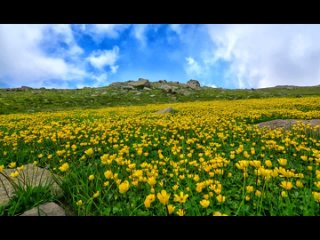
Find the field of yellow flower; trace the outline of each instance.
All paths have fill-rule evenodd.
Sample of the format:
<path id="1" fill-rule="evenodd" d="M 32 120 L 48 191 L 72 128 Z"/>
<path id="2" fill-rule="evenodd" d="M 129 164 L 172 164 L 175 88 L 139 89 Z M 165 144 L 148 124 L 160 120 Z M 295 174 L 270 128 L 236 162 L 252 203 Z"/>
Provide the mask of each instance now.
<path id="1" fill-rule="evenodd" d="M 0 116 L 0 172 L 5 168 L 17 168 L 16 175 L 23 171 L 22 164 L 33 163 L 50 169 L 55 173 L 65 177 L 61 186 L 65 192 L 64 199 L 78 215 L 168 215 L 191 216 L 226 215 L 320 215 L 320 136 L 310 126 L 299 123 L 289 130 L 259 128 L 255 123 L 273 119 L 307 119 L 320 118 L 320 97 L 307 97 L 305 98 L 279 98 L 252 100 L 216 101 L 122 107 L 113 107 L 97 110 L 68 111 L 52 113 L 18 114 L 4 115 Z M 177 111 L 171 114 L 158 114 L 154 112 L 171 105 Z"/>

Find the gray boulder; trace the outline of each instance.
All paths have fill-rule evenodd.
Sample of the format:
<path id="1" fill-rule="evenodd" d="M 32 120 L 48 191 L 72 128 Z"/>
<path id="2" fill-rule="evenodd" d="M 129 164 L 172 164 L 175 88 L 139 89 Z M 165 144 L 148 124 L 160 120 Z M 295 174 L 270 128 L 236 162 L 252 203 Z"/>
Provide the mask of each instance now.
<path id="1" fill-rule="evenodd" d="M 58 205 L 56 203 L 50 202 L 48 203 L 46 203 L 33 208 L 32 209 L 27 211 L 20 215 L 21 216 L 66 216 L 66 214 L 63 208 L 62 208 Z"/>
<path id="2" fill-rule="evenodd" d="M 175 111 L 173 108 L 169 107 L 164 109 L 163 109 L 156 112 L 157 113 L 163 114 L 164 113 L 170 113 Z"/>
<path id="3" fill-rule="evenodd" d="M 135 87 L 136 88 L 151 87 L 151 85 L 149 81 L 149 80 L 141 78 L 139 78 L 138 81 L 129 82 L 128 85 L 131 86 Z"/>
<path id="4" fill-rule="evenodd" d="M 9 174 L 17 170 L 15 169 L 6 169 L 2 172 L 9 178 L 7 178 L 0 173 L 0 207 L 8 203 L 10 199 L 14 194 L 14 188 L 10 181 L 14 181 L 15 183 L 20 184 L 24 186 L 50 186 L 51 192 L 59 197 L 63 195 L 63 191 L 55 181 L 50 171 L 46 169 L 37 167 L 32 164 L 26 164 L 24 170 L 22 170 L 17 178 L 11 178 Z M 55 176 L 57 180 L 60 177 Z"/>
<path id="5" fill-rule="evenodd" d="M 187 85 L 188 86 L 193 89 L 199 89 L 201 87 L 199 81 L 195 80 L 190 80 L 186 83 Z"/>

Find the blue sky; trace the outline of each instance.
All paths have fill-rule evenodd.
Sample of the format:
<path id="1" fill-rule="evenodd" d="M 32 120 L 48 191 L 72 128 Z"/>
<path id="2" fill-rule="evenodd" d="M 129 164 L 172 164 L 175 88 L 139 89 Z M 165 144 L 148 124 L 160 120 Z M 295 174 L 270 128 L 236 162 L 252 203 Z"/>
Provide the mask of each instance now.
<path id="1" fill-rule="evenodd" d="M 275 25 L 269 24 L 259 25 L 187 24 L 73 24 L 9 25 L 1 24 L 0 29 L 0 87 L 19 87 L 23 85 L 33 87 L 62 88 L 81 88 L 87 86 L 94 87 L 105 86 L 115 81 L 135 80 L 141 77 L 152 81 L 163 80 L 185 82 L 191 79 L 198 79 L 202 85 L 227 88 L 251 88 L 268 87 L 278 85 L 320 85 L 320 25 Z"/>

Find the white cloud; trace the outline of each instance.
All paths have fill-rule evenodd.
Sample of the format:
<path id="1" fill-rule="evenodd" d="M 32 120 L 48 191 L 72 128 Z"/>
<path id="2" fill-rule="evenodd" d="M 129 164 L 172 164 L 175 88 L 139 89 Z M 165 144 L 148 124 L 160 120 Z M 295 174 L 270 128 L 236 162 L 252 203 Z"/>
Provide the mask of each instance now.
<path id="1" fill-rule="evenodd" d="M 108 38 L 117 39 L 123 31 L 130 27 L 130 24 L 83 24 L 78 26 L 83 33 L 89 34 L 96 42 L 99 42 L 106 38 Z"/>
<path id="2" fill-rule="evenodd" d="M 117 73 L 119 66 L 118 65 L 114 65 L 110 67 L 111 69 L 111 73 L 115 74 L 116 73 Z"/>
<path id="3" fill-rule="evenodd" d="M 112 72 L 116 72 L 117 70 L 117 66 L 115 66 L 115 64 L 119 56 L 119 47 L 115 46 L 114 46 L 112 50 L 104 50 L 102 51 L 100 50 L 92 52 L 90 56 L 87 59 L 92 66 L 102 71 L 105 66 L 110 66 L 112 70 Z"/>
<path id="4" fill-rule="evenodd" d="M 146 35 L 148 28 L 149 25 L 147 24 L 136 24 L 132 26 L 132 33 L 135 38 L 139 41 L 142 47 L 145 47 L 147 42 L 147 38 Z"/>
<path id="5" fill-rule="evenodd" d="M 17 87 L 23 85 L 35 87 L 47 86 L 48 87 L 55 86 L 53 79 L 63 81 L 63 85 L 60 81 L 59 85 L 67 86 L 69 81 L 76 80 L 81 80 L 86 73 L 75 63 L 73 64 L 64 60 L 66 56 L 72 58 L 81 54 L 83 51 L 76 43 L 73 37 L 70 25 L 5 25 L 0 25 L 0 84 L 12 87 Z M 44 49 L 49 46 L 48 41 L 49 41 L 58 54 L 53 54 L 49 56 Z M 66 44 L 66 49 L 59 48 L 58 39 Z M 48 86 L 44 83 L 50 83 Z"/>
<path id="6" fill-rule="evenodd" d="M 208 29 L 211 39 L 216 47 L 215 51 L 211 56 L 211 64 L 222 59 L 230 64 L 228 75 L 237 80 L 233 83 L 238 87 L 242 88 L 249 87 L 266 87 L 278 85 L 316 85 L 320 83 L 320 25 L 209 25 Z"/>
<path id="7" fill-rule="evenodd" d="M 196 78 L 202 74 L 203 73 L 203 69 L 202 68 L 199 64 L 195 59 L 191 57 L 190 57 L 185 58 L 185 59 L 187 63 L 185 67 L 185 70 L 188 76 L 192 78 Z"/>

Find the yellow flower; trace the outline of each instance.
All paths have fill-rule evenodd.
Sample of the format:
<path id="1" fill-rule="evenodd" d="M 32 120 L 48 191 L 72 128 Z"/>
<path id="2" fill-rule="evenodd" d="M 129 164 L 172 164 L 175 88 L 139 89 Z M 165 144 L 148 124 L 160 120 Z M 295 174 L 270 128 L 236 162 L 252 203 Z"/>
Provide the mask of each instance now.
<path id="1" fill-rule="evenodd" d="M 76 202 L 77 207 L 78 206 L 81 206 L 83 204 L 82 200 L 80 200 Z"/>
<path id="2" fill-rule="evenodd" d="M 104 187 L 110 186 L 108 185 L 110 184 L 109 181 L 105 181 L 103 185 L 104 185 Z"/>
<path id="3" fill-rule="evenodd" d="M 209 194 L 205 194 L 204 196 L 203 194 L 203 198 L 207 200 L 209 199 Z"/>
<path id="4" fill-rule="evenodd" d="M 95 198 L 99 197 L 100 193 L 100 191 L 97 191 L 97 192 L 93 194 L 93 198 Z"/>
<path id="5" fill-rule="evenodd" d="M 255 196 L 260 197 L 262 193 L 260 192 L 262 191 L 256 190 L 255 192 Z"/>
<path id="6" fill-rule="evenodd" d="M 251 197 L 250 199 L 250 196 L 247 195 L 245 198 L 246 201 L 250 201 Z"/>
<path id="7" fill-rule="evenodd" d="M 152 186 L 154 186 L 156 183 L 156 178 L 155 177 L 152 177 L 148 178 L 147 182 Z"/>
<path id="8" fill-rule="evenodd" d="M 312 171 L 313 167 L 311 166 L 307 166 L 307 169 L 310 171 Z"/>
<path id="9" fill-rule="evenodd" d="M 229 216 L 226 214 L 222 214 L 221 212 L 217 211 L 216 210 L 213 214 L 213 216 Z"/>
<path id="10" fill-rule="evenodd" d="M 13 172 L 9 175 L 14 178 L 18 176 L 19 176 L 19 172 L 17 171 Z"/>
<path id="11" fill-rule="evenodd" d="M 302 156 L 300 157 L 303 161 L 307 161 L 308 157 L 306 156 Z"/>
<path id="12" fill-rule="evenodd" d="M 200 205 L 204 208 L 206 208 L 210 205 L 210 201 L 205 199 L 204 199 L 200 201 Z"/>
<path id="13" fill-rule="evenodd" d="M 219 203 L 221 203 L 225 202 L 225 196 L 223 196 L 219 194 L 216 198 Z"/>
<path id="14" fill-rule="evenodd" d="M 16 162 L 12 162 L 8 165 L 9 167 L 10 168 L 15 168 L 16 166 Z"/>
<path id="15" fill-rule="evenodd" d="M 320 181 L 314 183 L 317 188 L 320 188 Z"/>
<path id="16" fill-rule="evenodd" d="M 108 179 L 110 179 L 114 176 L 113 175 L 112 171 L 108 170 L 104 172 L 104 176 Z"/>
<path id="17" fill-rule="evenodd" d="M 92 148 L 90 148 L 86 150 L 85 153 L 85 154 L 89 156 L 93 155 L 94 152 Z"/>
<path id="18" fill-rule="evenodd" d="M 286 191 L 282 191 L 281 194 L 282 197 L 284 198 L 288 196 L 288 195 Z"/>
<path id="19" fill-rule="evenodd" d="M 184 209 L 180 209 L 177 211 L 177 215 L 180 216 L 184 216 L 185 214 L 185 210 Z"/>
<path id="20" fill-rule="evenodd" d="M 1 173 L 4 169 L 4 165 L 0 165 L 0 171 Z"/>
<path id="21" fill-rule="evenodd" d="M 170 216 L 174 211 L 175 209 L 175 206 L 174 206 L 170 204 L 170 205 L 167 206 L 167 209 Z"/>
<path id="22" fill-rule="evenodd" d="M 167 193 L 166 190 L 161 190 L 161 193 L 159 193 L 158 192 L 157 197 L 161 204 L 162 203 L 163 205 L 167 205 L 170 197 L 170 194 Z"/>
<path id="23" fill-rule="evenodd" d="M 33 165 L 36 166 L 38 163 L 38 161 L 33 161 Z"/>
<path id="24" fill-rule="evenodd" d="M 284 188 L 284 189 L 288 190 L 292 189 L 293 185 L 292 182 L 284 181 L 282 181 L 280 185 L 280 187 Z"/>
<path id="25" fill-rule="evenodd" d="M 302 188 L 303 187 L 303 183 L 299 180 L 296 181 L 296 185 L 298 188 Z"/>
<path id="26" fill-rule="evenodd" d="M 175 194 L 174 197 L 174 201 L 177 202 L 181 203 L 185 203 L 189 195 L 187 194 L 182 193 L 184 192 L 180 192 L 180 195 Z"/>
<path id="27" fill-rule="evenodd" d="M 270 160 L 266 160 L 265 163 L 266 166 L 268 167 L 272 167 L 272 162 Z"/>
<path id="28" fill-rule="evenodd" d="M 63 163 L 65 164 L 62 164 L 59 168 L 60 171 L 64 172 L 68 170 L 69 168 L 69 164 L 67 163 Z"/>
<path id="29" fill-rule="evenodd" d="M 146 208 L 150 208 L 151 204 L 155 199 L 155 194 L 149 194 L 146 198 L 144 202 L 144 204 Z"/>
<path id="30" fill-rule="evenodd" d="M 174 189 L 172 190 L 177 190 L 179 187 L 180 186 L 176 184 L 172 187 Z"/>
<path id="31" fill-rule="evenodd" d="M 89 181 L 93 181 L 95 177 L 93 176 L 95 175 L 90 175 L 88 178 Z"/>
<path id="32" fill-rule="evenodd" d="M 249 194 L 250 193 L 254 191 L 254 187 L 252 186 L 246 186 L 246 190 Z"/>
<path id="33" fill-rule="evenodd" d="M 319 203 L 320 203 L 320 193 L 318 192 L 312 192 L 312 194 L 315 200 Z"/>
<path id="34" fill-rule="evenodd" d="M 25 169 L 24 165 L 19 166 L 21 167 L 17 167 L 17 170 L 22 171 Z"/>
<path id="35" fill-rule="evenodd" d="M 122 193 L 122 194 L 127 192 L 130 186 L 128 181 L 126 180 L 120 184 L 119 187 L 119 192 Z"/>
<path id="36" fill-rule="evenodd" d="M 278 158 L 278 163 L 282 166 L 288 165 L 287 164 L 287 159 L 281 158 L 279 160 Z"/>

